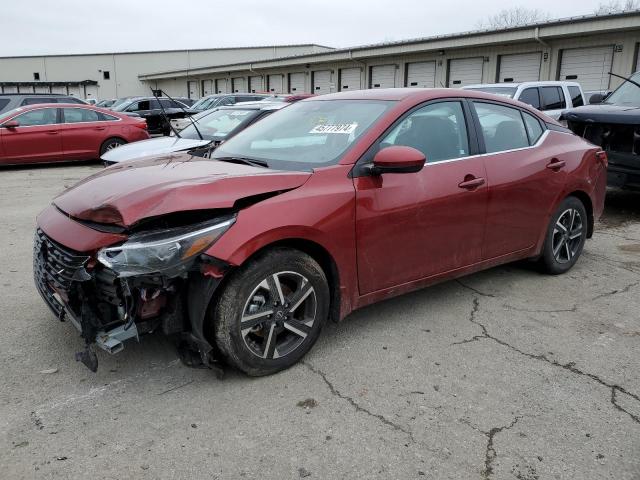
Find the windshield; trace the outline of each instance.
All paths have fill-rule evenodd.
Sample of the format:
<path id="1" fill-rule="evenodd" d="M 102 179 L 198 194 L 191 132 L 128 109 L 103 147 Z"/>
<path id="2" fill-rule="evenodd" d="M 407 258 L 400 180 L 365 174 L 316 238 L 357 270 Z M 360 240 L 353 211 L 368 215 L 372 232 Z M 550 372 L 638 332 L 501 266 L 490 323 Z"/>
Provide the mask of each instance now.
<path id="1" fill-rule="evenodd" d="M 640 87 L 629 82 L 625 82 L 607 97 L 604 103 L 609 104 L 629 105 L 640 106 Z M 640 83 L 640 72 L 639 72 L 630 77 L 630 79 L 637 83 Z"/>
<path id="2" fill-rule="evenodd" d="M 0 122 L 1 122 L 24 109 L 22 107 L 18 107 L 7 111 L 0 114 Z"/>
<path id="3" fill-rule="evenodd" d="M 199 110 L 206 110 L 212 108 L 216 104 L 220 97 L 205 97 L 192 105 L 190 109 Z"/>
<path id="4" fill-rule="evenodd" d="M 350 100 L 335 100 L 331 101 L 307 101 L 296 103 L 272 115 L 243 131 L 223 144 L 213 153 L 212 158 L 242 158 L 264 162 L 270 167 L 288 170 L 305 170 L 337 163 L 347 149 L 354 144 L 356 140 L 395 103 L 390 101 Z"/>
<path id="5" fill-rule="evenodd" d="M 199 139 L 198 130 L 206 140 L 223 140 L 235 129 L 239 126 L 247 123 L 256 116 L 259 111 L 254 109 L 248 110 L 235 109 L 231 110 L 216 110 L 211 112 L 207 112 L 203 115 L 199 115 L 195 117 L 197 129 L 191 124 L 179 132 L 182 138 L 195 139 Z"/>
<path id="6" fill-rule="evenodd" d="M 469 88 L 466 90 L 479 91 L 496 95 L 509 98 L 513 98 L 516 92 L 517 88 L 515 87 L 481 87 L 477 88 Z"/>
<path id="7" fill-rule="evenodd" d="M 111 106 L 111 110 L 116 111 L 123 111 L 133 103 L 133 101 L 129 99 L 125 99 L 121 101 L 117 101 L 114 105 Z"/>

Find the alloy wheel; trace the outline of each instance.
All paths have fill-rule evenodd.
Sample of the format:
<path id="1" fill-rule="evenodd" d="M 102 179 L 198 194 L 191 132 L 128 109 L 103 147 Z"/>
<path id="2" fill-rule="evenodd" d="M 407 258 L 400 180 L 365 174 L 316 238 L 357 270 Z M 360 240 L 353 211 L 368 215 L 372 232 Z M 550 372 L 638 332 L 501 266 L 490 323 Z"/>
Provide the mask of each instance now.
<path id="1" fill-rule="evenodd" d="M 261 281 L 254 289 L 245 303 L 240 323 L 241 333 L 245 344 L 251 353 L 264 359 L 275 359 L 287 356 L 300 347 L 310 333 L 316 320 L 317 308 L 316 292 L 307 278 L 298 273 L 290 271 L 283 271 L 271 275 Z"/>
<path id="2" fill-rule="evenodd" d="M 571 262 L 579 250 L 582 240 L 584 225 L 582 216 L 578 210 L 571 208 L 562 212 L 555 224 L 553 232 L 552 243 L 552 250 L 555 260 L 559 263 L 563 264 Z"/>
<path id="3" fill-rule="evenodd" d="M 105 151 L 109 151 L 121 146 L 121 143 L 116 141 L 115 141 L 108 143 L 106 146 Z"/>

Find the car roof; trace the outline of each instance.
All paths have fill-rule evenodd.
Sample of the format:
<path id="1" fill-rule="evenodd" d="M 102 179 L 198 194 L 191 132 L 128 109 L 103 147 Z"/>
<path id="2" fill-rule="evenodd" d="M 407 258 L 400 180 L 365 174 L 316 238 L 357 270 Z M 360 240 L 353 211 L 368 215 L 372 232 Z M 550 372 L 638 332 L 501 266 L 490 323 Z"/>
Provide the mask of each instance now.
<path id="1" fill-rule="evenodd" d="M 558 86 L 562 85 L 573 86 L 580 86 L 579 83 L 570 81 L 548 80 L 550 81 L 538 81 L 516 82 L 488 83 L 484 84 L 480 84 L 468 85 L 461 88 L 465 89 L 480 88 L 485 88 L 512 87 L 517 88 L 520 86 L 528 87 L 529 86 Z"/>
<path id="2" fill-rule="evenodd" d="M 35 97 L 40 96 L 53 97 L 71 97 L 73 96 L 72 95 L 56 93 L 0 93 L 0 96 L 26 97 Z"/>
<path id="3" fill-rule="evenodd" d="M 243 102 L 233 105 L 223 106 L 217 108 L 220 110 L 261 110 L 275 110 L 283 108 L 290 104 L 282 102 L 271 102 L 258 101 L 254 102 Z"/>

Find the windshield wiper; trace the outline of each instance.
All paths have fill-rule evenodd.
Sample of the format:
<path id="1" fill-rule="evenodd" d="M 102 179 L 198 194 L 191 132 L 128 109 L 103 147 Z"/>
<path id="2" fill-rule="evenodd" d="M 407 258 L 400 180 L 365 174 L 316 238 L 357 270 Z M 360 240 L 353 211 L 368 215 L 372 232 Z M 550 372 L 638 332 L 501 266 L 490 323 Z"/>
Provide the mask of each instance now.
<path id="1" fill-rule="evenodd" d="M 222 161 L 233 163 L 241 163 L 249 165 L 258 167 L 269 168 L 267 162 L 265 161 L 247 158 L 245 157 L 218 157 L 212 159 Z"/>
<path id="2" fill-rule="evenodd" d="M 635 81 L 621 75 L 616 74 L 612 72 L 608 72 L 608 74 L 619 78 L 624 80 L 640 88 L 640 83 L 636 82 Z"/>
<path id="3" fill-rule="evenodd" d="M 161 90 L 161 93 L 165 95 L 170 100 L 179 106 L 179 107 L 185 115 L 186 118 L 188 118 L 196 131 L 201 140 L 204 140 L 204 138 L 197 126 L 197 124 L 196 126 L 197 120 L 193 119 L 186 111 L 181 105 L 181 103 L 176 101 L 169 96 L 164 90 Z M 180 137 L 180 136 L 175 128 L 172 128 L 176 134 L 176 135 Z"/>

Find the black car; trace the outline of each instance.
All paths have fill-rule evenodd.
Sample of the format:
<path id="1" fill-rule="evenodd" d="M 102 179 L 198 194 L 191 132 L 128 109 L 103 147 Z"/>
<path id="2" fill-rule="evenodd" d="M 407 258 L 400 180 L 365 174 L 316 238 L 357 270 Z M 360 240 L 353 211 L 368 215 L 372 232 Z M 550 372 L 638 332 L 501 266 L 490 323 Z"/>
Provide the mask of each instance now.
<path id="1" fill-rule="evenodd" d="M 170 119 L 175 118 L 184 118 L 185 112 L 189 107 L 180 101 L 163 97 L 132 97 L 123 102 L 117 104 L 111 108 L 114 111 L 120 112 L 134 116 L 139 116 L 147 120 L 148 133 L 169 135 L 171 129 L 166 118 Z"/>
<path id="2" fill-rule="evenodd" d="M 602 147 L 607 153 L 609 161 L 608 168 L 608 186 L 640 191 L 640 72 L 637 72 L 609 95 L 603 96 L 598 94 L 591 97 L 590 104 L 563 112 L 561 119 L 566 120 L 568 126 L 572 131 L 593 143 Z"/>
<path id="3" fill-rule="evenodd" d="M 15 94 L 0 94 L 0 113 L 11 110 L 18 107 L 23 106 L 45 103 L 85 104 L 87 103 L 73 96 L 59 94 L 43 93 Z"/>

